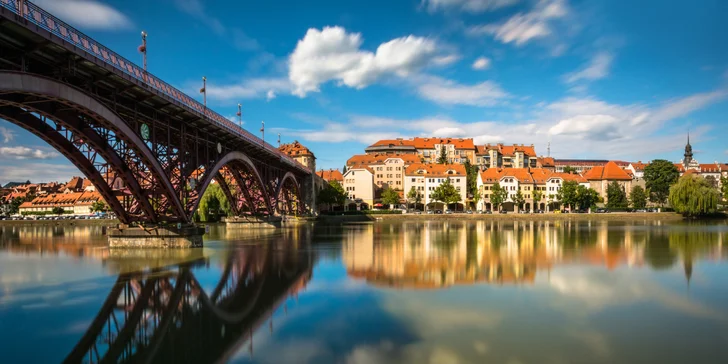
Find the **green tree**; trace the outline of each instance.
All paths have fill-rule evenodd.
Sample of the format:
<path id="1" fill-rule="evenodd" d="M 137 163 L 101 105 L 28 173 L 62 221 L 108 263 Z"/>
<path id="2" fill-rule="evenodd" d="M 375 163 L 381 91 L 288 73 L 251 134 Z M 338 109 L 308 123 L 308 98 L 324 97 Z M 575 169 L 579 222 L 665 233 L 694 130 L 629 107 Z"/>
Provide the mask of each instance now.
<path id="1" fill-rule="evenodd" d="M 533 192 L 534 209 L 538 209 L 539 204 L 543 197 L 543 192 L 537 189 Z"/>
<path id="2" fill-rule="evenodd" d="M 61 215 L 65 213 L 65 210 L 61 207 L 55 207 L 52 209 L 52 213 L 56 215 Z"/>
<path id="3" fill-rule="evenodd" d="M 108 206 L 106 205 L 105 201 L 101 200 L 97 200 L 99 201 L 96 201 L 91 205 L 90 210 L 92 212 L 105 212 L 108 210 Z"/>
<path id="4" fill-rule="evenodd" d="M 438 201 L 442 202 L 448 205 L 459 202 L 462 200 L 460 193 L 451 182 L 449 176 L 445 181 L 435 188 L 432 199 Z"/>
<path id="5" fill-rule="evenodd" d="M 563 171 L 564 173 L 575 174 L 577 173 L 577 169 L 574 167 L 569 166 L 565 166 L 563 169 Z"/>
<path id="6" fill-rule="evenodd" d="M 473 194 L 472 200 L 475 206 L 477 206 L 478 202 L 482 199 L 482 195 L 480 191 L 476 189 L 476 190 Z"/>
<path id="7" fill-rule="evenodd" d="M 389 187 L 388 187 L 383 191 L 382 196 L 382 202 L 385 204 L 390 205 L 390 208 L 393 208 L 400 203 L 400 197 L 397 191 Z"/>
<path id="8" fill-rule="evenodd" d="M 407 196 L 408 202 L 416 204 L 419 204 L 421 200 L 420 194 L 413 185 L 410 190 L 409 192 L 408 190 Z"/>
<path id="9" fill-rule="evenodd" d="M 499 183 L 495 183 L 492 187 L 491 191 L 490 200 L 494 210 L 499 210 L 500 206 L 506 201 L 508 197 L 508 193 L 505 188 L 506 187 L 501 187 Z"/>
<path id="10" fill-rule="evenodd" d="M 438 158 L 437 161 L 438 164 L 447 164 L 448 162 L 447 153 L 447 149 L 445 145 L 441 145 L 440 149 L 440 153 Z"/>
<path id="11" fill-rule="evenodd" d="M 632 208 L 637 209 L 644 209 L 647 204 L 647 194 L 644 188 L 638 185 L 637 185 L 632 188 L 630 195 L 630 201 Z"/>
<path id="12" fill-rule="evenodd" d="M 577 191 L 578 183 L 575 181 L 569 180 L 571 181 L 564 181 L 561 187 L 557 193 L 557 200 L 564 206 L 568 206 L 571 210 L 577 203 Z"/>
<path id="13" fill-rule="evenodd" d="M 466 194 L 474 196 L 477 191 L 477 183 L 478 165 L 472 165 L 467 158 L 463 164 L 466 171 Z"/>
<path id="14" fill-rule="evenodd" d="M 627 208 L 628 204 L 626 193 L 623 188 L 615 181 L 613 181 L 607 185 L 607 207 L 610 209 L 623 209 Z"/>
<path id="15" fill-rule="evenodd" d="M 217 221 L 220 215 L 228 216 L 232 214 L 232 209 L 228 200 L 218 183 L 211 183 L 207 188 L 200 200 L 198 208 L 198 213 L 200 220 L 204 222 Z"/>
<path id="16" fill-rule="evenodd" d="M 706 182 L 708 182 L 710 186 L 714 188 L 718 188 L 718 180 L 713 176 L 706 176 L 705 178 Z"/>
<path id="17" fill-rule="evenodd" d="M 705 215 L 714 212 L 716 209 L 719 198 L 719 194 L 718 190 L 714 188 L 703 178 L 699 176 L 689 175 L 685 175 L 680 177 L 677 183 L 670 188 L 669 197 L 669 201 L 675 211 L 685 216 L 690 217 Z"/>
<path id="18" fill-rule="evenodd" d="M 330 209 L 333 204 L 339 206 L 344 204 L 347 196 L 346 192 L 343 187 L 338 181 L 332 180 L 322 188 L 319 192 L 317 196 L 317 203 L 321 205 L 326 205 Z"/>
<path id="19" fill-rule="evenodd" d="M 347 167 L 345 164 L 342 169 L 342 174 L 345 174 L 347 171 Z"/>
<path id="20" fill-rule="evenodd" d="M 720 181 L 721 187 L 721 192 L 722 198 L 724 201 L 728 201 L 728 178 L 724 177 L 721 177 Z"/>
<path id="21" fill-rule="evenodd" d="M 666 160 L 657 159 L 653 161 L 645 167 L 644 176 L 646 187 L 650 192 L 649 197 L 650 201 L 664 205 L 670 193 L 670 186 L 674 184 L 679 178 L 679 172 L 674 164 Z"/>
<path id="22" fill-rule="evenodd" d="M 522 208 L 525 201 L 525 199 L 520 189 L 520 187 L 515 195 L 514 194 L 513 201 L 516 206 L 518 206 L 519 211 Z"/>
<path id="23" fill-rule="evenodd" d="M 588 209 L 595 205 L 599 198 L 598 192 L 592 188 L 588 188 L 582 185 L 577 186 L 575 202 L 579 209 L 584 210 Z"/>

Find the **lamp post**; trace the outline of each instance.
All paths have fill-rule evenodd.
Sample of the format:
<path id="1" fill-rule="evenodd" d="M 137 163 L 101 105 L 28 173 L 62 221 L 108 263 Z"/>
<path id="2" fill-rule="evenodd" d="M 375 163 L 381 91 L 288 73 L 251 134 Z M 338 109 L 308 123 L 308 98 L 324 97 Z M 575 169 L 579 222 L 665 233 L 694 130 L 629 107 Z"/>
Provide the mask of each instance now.
<path id="1" fill-rule="evenodd" d="M 206 77 L 203 76 L 202 78 L 203 82 L 203 86 L 200 90 L 200 94 L 201 92 L 203 95 L 203 103 L 206 108 Z"/>
<path id="2" fill-rule="evenodd" d="M 147 44 L 146 37 L 147 39 L 147 34 L 144 30 L 141 33 L 142 40 L 142 44 L 138 47 L 138 49 L 143 55 L 143 68 L 146 73 L 147 69 Z"/>
<path id="3" fill-rule="evenodd" d="M 236 115 L 238 116 L 239 120 L 239 125 L 242 129 L 242 105 L 240 104 L 238 104 L 238 111 Z"/>
<path id="4" fill-rule="evenodd" d="M 281 145 L 281 138 L 280 140 L 281 135 L 280 133 L 276 134 L 278 135 L 278 139 L 277 141 L 279 149 Z"/>
<path id="5" fill-rule="evenodd" d="M 262 123 L 261 121 L 262 125 L 262 126 L 260 130 L 262 135 L 262 140 L 265 141 L 264 136 L 265 124 L 263 120 Z"/>

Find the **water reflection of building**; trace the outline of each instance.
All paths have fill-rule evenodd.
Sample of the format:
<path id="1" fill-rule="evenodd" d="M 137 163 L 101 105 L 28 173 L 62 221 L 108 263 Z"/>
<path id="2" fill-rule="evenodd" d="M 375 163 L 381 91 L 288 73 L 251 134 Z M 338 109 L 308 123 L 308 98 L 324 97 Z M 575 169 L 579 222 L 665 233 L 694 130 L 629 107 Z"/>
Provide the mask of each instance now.
<path id="1" fill-rule="evenodd" d="M 520 284 L 533 282 L 538 271 L 547 271 L 558 265 L 597 265 L 612 270 L 622 266 L 642 266 L 647 263 L 656 268 L 662 258 L 670 267 L 676 259 L 668 257 L 679 252 L 685 265 L 686 277 L 692 269 L 692 263 L 698 253 L 723 256 L 722 243 L 725 233 L 704 233 L 697 237 L 691 232 L 682 232 L 679 226 L 672 230 L 660 229 L 661 222 L 634 223 L 550 221 L 509 222 L 495 221 L 449 222 L 404 223 L 400 226 L 375 224 L 348 229 L 344 231 L 343 260 L 350 276 L 365 279 L 372 284 L 395 287 L 434 288 L 473 283 Z M 709 249 L 697 251 L 680 247 L 695 247 L 684 239 L 703 240 Z M 391 239 L 388 229 L 399 229 Z"/>

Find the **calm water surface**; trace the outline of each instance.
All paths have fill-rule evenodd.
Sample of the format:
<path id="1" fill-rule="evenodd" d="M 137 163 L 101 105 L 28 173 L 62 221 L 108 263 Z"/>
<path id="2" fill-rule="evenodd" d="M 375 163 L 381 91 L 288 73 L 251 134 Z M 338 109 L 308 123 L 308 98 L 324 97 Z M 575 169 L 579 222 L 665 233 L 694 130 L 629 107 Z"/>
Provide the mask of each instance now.
<path id="1" fill-rule="evenodd" d="M 727 363 L 728 354 L 728 226 L 724 223 L 699 224 L 652 222 L 439 222 L 353 224 L 340 226 L 307 226 L 269 230 L 229 230 L 213 227 L 204 249 L 168 251 L 119 251 L 106 249 L 100 227 L 0 226 L 0 363 L 80 361 L 150 362 L 329 363 Z"/>

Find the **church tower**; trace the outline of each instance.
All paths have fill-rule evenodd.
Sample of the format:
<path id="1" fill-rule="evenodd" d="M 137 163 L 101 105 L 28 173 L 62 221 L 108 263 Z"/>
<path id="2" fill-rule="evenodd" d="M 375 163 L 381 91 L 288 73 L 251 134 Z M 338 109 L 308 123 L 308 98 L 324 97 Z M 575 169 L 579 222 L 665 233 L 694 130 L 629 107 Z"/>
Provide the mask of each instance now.
<path id="1" fill-rule="evenodd" d="M 687 143 L 685 147 L 684 157 L 683 164 L 687 167 L 690 163 L 692 160 L 693 156 L 692 147 L 690 143 L 689 134 L 688 132 L 687 139 Z"/>

